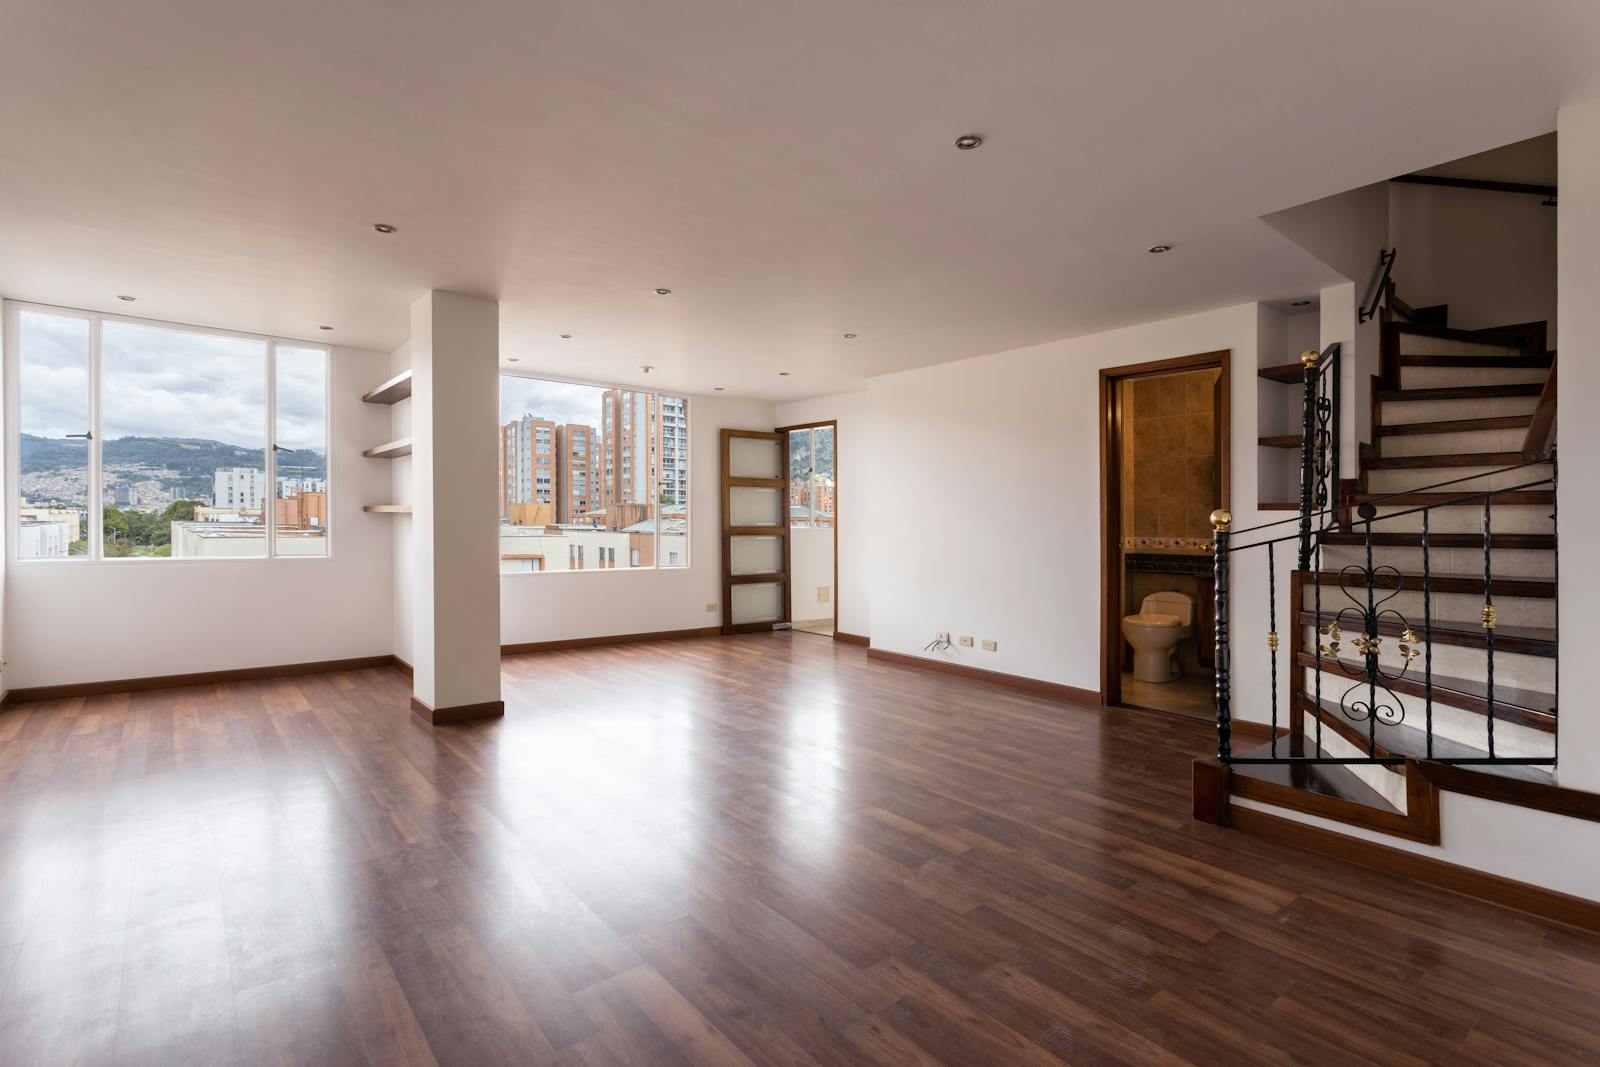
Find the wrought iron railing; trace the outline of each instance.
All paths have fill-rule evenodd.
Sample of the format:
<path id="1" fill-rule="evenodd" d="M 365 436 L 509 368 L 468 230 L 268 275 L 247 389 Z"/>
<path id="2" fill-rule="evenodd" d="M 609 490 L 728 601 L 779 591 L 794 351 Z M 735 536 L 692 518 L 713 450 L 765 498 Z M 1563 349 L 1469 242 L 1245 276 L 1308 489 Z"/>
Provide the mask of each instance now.
<path id="1" fill-rule="evenodd" d="M 1397 249 L 1389 249 L 1380 253 L 1380 259 L 1371 284 L 1367 301 L 1358 311 L 1358 322 L 1363 324 L 1376 316 L 1381 302 L 1388 288 L 1393 267 L 1397 254 Z"/>
<path id="2" fill-rule="evenodd" d="M 1336 341 L 1320 354 L 1310 350 L 1301 357 L 1304 370 L 1300 475 L 1300 526 L 1299 565 L 1302 570 L 1309 565 L 1314 523 L 1320 531 L 1334 521 L 1340 490 L 1340 344 Z M 1323 518 L 1319 524 L 1314 522 L 1319 513 Z"/>
<path id="3" fill-rule="evenodd" d="M 1554 521 L 1555 463 L 1540 459 L 1367 499 L 1348 517 L 1337 500 L 1292 518 L 1233 532 L 1227 512 L 1214 512 L 1215 653 L 1218 755 L 1224 763 L 1400 764 L 1413 757 L 1453 764 L 1554 765 L 1556 756 L 1509 755 L 1497 750 L 1495 727 L 1510 709 L 1496 700 L 1496 623 L 1493 522 L 1496 500 L 1509 494 L 1549 491 Z M 1483 709 L 1485 747 L 1463 755 L 1460 743 L 1436 744 L 1433 599 L 1442 581 L 1456 592 L 1477 585 L 1482 594 L 1481 623 L 1485 662 L 1481 694 L 1471 694 L 1470 705 Z M 1232 664 L 1231 579 L 1234 556 L 1258 550 L 1266 559 L 1267 591 L 1268 692 L 1271 736 L 1266 753 L 1237 757 L 1232 750 Z M 1457 576 L 1441 579 L 1432 568 L 1432 519 L 1439 508 L 1475 505 L 1481 509 L 1482 585 Z M 1291 574 L 1289 624 L 1294 635 L 1287 736 L 1280 728 L 1279 669 L 1280 648 L 1277 546 L 1298 541 L 1301 565 Z M 1374 563 L 1375 526 L 1418 515 L 1421 575 L 1404 576 L 1396 567 Z M 1341 567 L 1336 585 L 1345 602 L 1331 613 L 1323 611 L 1323 542 L 1332 533 L 1354 533 L 1365 561 Z M 1379 726 L 1398 727 L 1407 722 L 1408 704 L 1398 694 L 1403 687 L 1422 699 L 1422 750 L 1403 753 L 1387 752 L 1380 743 Z M 1365 755 L 1329 756 L 1323 747 L 1325 719 L 1348 741 L 1364 733 Z M 1470 484 L 1530 469 L 1547 461 L 1552 473 L 1503 486 L 1472 488 Z M 1388 604 L 1401 591 L 1421 592 L 1421 620 L 1412 619 Z M 1309 575 L 1313 602 L 1309 621 L 1315 635 L 1308 654 L 1302 647 L 1305 631 L 1303 592 Z M 1351 683 L 1337 690 L 1337 704 L 1324 703 L 1325 676 Z M 1380 660 L 1385 636 L 1395 636 L 1398 666 Z M 1549 707 L 1535 714 L 1554 729 L 1556 703 L 1553 683 Z M 1339 658 L 1347 635 L 1352 633 L 1356 662 Z M 1444 498 L 1417 504 L 1410 501 L 1422 493 Z M 1399 509 L 1379 516 L 1378 508 L 1386 504 Z M 1295 532 L 1277 533 L 1292 522 L 1300 525 Z M 1308 716 L 1313 724 L 1310 737 L 1304 730 Z M 1313 385 L 1308 367 L 1308 400 Z"/>

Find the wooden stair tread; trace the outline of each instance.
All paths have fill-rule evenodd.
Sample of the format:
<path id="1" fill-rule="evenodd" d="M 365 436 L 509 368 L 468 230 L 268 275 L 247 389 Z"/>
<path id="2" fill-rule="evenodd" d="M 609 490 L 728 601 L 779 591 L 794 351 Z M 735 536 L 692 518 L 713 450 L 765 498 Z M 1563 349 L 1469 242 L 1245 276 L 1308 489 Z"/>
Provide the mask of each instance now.
<path id="1" fill-rule="evenodd" d="M 1495 689 L 1495 716 L 1498 721 L 1507 721 L 1545 732 L 1555 732 L 1555 698 L 1550 694 L 1498 685 Z M 1436 675 L 1432 678 L 1434 702 L 1465 710 L 1486 714 L 1486 685 L 1480 681 Z M 1352 661 L 1322 657 L 1319 663 L 1322 671 L 1358 681 L 1366 678 L 1364 664 Z M 1395 692 L 1424 698 L 1425 688 L 1420 669 L 1401 678 L 1383 681 L 1384 685 Z M 1300 652 L 1294 657 L 1298 666 L 1315 668 L 1319 665 L 1317 657 L 1310 652 Z"/>
<path id="2" fill-rule="evenodd" d="M 1298 434 L 1289 434 L 1287 435 L 1275 435 L 1263 436 L 1258 439 L 1258 445 L 1265 447 L 1288 448 L 1300 448 L 1304 438 Z"/>
<path id="3" fill-rule="evenodd" d="M 1545 369 L 1551 366 L 1554 358 L 1550 353 L 1526 355 L 1457 353 L 1453 354 L 1407 354 L 1398 356 L 1401 366 L 1428 367 L 1535 369 Z"/>
<path id="4" fill-rule="evenodd" d="M 1553 599 L 1556 594 L 1556 582 L 1546 579 L 1508 577 L 1492 577 L 1491 590 L 1496 597 L 1518 597 L 1538 599 Z M 1446 572 L 1430 572 L 1427 585 L 1432 594 L 1461 594 L 1483 596 L 1484 583 L 1482 574 L 1457 574 Z M 1421 574 L 1380 572 L 1374 575 L 1373 587 L 1378 590 L 1387 591 L 1396 589 L 1417 592 L 1423 590 L 1423 578 Z M 1322 570 L 1311 573 L 1310 579 L 1321 586 L 1340 586 L 1342 578 L 1341 571 Z"/>
<path id="5" fill-rule="evenodd" d="M 1543 383 L 1505 383 L 1489 385 L 1459 386 L 1406 389 L 1387 389 L 1379 390 L 1377 397 L 1380 402 L 1398 402 L 1525 397 L 1537 397 L 1543 389 Z"/>
<path id="6" fill-rule="evenodd" d="M 1524 462 L 1520 451 L 1507 452 L 1453 453 L 1406 456 L 1376 457 L 1362 460 L 1364 469 L 1373 470 L 1441 468 L 1450 467 L 1500 467 L 1515 466 Z"/>
<path id="7" fill-rule="evenodd" d="M 1494 533 L 1492 539 L 1493 547 L 1507 549 L 1554 550 L 1556 546 L 1556 536 L 1544 534 Z M 1428 538 L 1430 548 L 1482 548 L 1483 535 L 1475 533 L 1433 533 Z M 1374 546 L 1421 548 L 1423 535 L 1416 533 L 1373 531 L 1371 541 Z M 1366 534 L 1358 531 L 1329 530 L 1320 534 L 1322 543 L 1328 545 L 1360 546 L 1366 544 Z"/>
<path id="8" fill-rule="evenodd" d="M 1499 416 L 1481 419 L 1441 420 L 1406 424 L 1380 425 L 1373 428 L 1378 436 L 1402 436 L 1470 432 L 1490 430 L 1526 428 L 1532 423 L 1532 413 L 1525 415 Z"/>
<path id="9" fill-rule="evenodd" d="M 1557 649 L 1556 630 L 1552 628 L 1497 626 L 1495 630 L 1495 646 L 1497 653 L 1502 652 L 1553 658 Z M 1464 621 L 1432 619 L 1430 633 L 1433 644 L 1486 648 L 1486 635 L 1479 620 Z M 1319 630 L 1337 618 L 1337 611 L 1326 610 L 1327 604 L 1320 615 L 1313 609 L 1300 609 L 1297 621 L 1302 625 L 1314 626 Z M 1378 629 L 1381 635 L 1398 637 L 1405 629 L 1399 622 L 1389 619 L 1379 620 Z M 1420 634 L 1421 619 L 1411 623 Z"/>
<path id="10" fill-rule="evenodd" d="M 1287 384 L 1304 384 L 1304 365 L 1299 362 L 1263 367 L 1258 368 L 1258 376 L 1264 379 Z"/>
<path id="11" fill-rule="evenodd" d="M 1353 503 L 1371 502 L 1378 505 L 1394 507 L 1459 504 L 1480 504 L 1491 489 L 1456 491 L 1397 493 L 1354 493 L 1351 498 Z M 1554 492 L 1535 488 L 1534 490 L 1496 491 L 1492 498 L 1494 506 L 1529 506 L 1554 504 Z M 1530 475 L 1529 482 L 1543 481 Z"/>
<path id="12" fill-rule="evenodd" d="M 1348 767 L 1335 764 L 1312 764 L 1294 763 L 1256 764 L 1233 762 L 1230 766 L 1231 775 L 1314 793 L 1390 814 L 1399 815 L 1398 809 Z M 1274 755 L 1271 742 L 1234 755 L 1234 759 L 1270 758 Z M 1287 736 L 1276 741 L 1276 754 L 1280 757 L 1289 757 L 1291 741 Z M 1327 758 L 1329 754 L 1308 746 L 1301 754 Z"/>
<path id="13" fill-rule="evenodd" d="M 1394 724 L 1378 723 L 1375 730 L 1376 748 L 1372 748 L 1368 722 L 1351 722 L 1340 712 L 1337 702 L 1324 697 L 1320 711 L 1309 695 L 1303 699 L 1302 710 L 1320 720 L 1361 751 L 1379 758 L 1395 756 L 1429 760 L 1426 732 L 1407 723 Z M 1555 779 L 1552 770 L 1546 766 L 1519 764 L 1496 764 L 1492 765 L 1472 765 L 1473 770 L 1502 777 L 1549 784 Z M 1487 750 L 1434 734 L 1431 759 L 1488 759 Z M 1403 765 L 1385 765 L 1395 773 L 1403 773 Z"/>

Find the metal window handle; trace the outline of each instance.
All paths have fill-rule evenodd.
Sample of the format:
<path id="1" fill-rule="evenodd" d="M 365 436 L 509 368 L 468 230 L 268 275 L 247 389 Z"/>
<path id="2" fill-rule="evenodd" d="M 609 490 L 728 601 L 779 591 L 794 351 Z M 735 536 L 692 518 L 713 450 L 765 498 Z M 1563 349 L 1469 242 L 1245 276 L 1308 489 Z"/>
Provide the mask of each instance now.
<path id="1" fill-rule="evenodd" d="M 93 438 L 92 431 L 79 434 L 66 434 L 62 437 L 69 438 L 82 438 L 88 440 L 92 440 Z"/>

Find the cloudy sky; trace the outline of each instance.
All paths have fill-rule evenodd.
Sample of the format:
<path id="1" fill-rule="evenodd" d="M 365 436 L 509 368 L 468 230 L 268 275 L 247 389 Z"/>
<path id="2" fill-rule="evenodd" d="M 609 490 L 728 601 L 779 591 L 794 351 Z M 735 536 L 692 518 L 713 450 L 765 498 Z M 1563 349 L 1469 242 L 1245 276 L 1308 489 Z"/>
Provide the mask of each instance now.
<path id="1" fill-rule="evenodd" d="M 180 437 L 214 440 L 250 448 L 265 446 L 266 345 L 261 341 L 171 330 L 107 321 L 102 329 L 102 436 L 109 441 L 126 436 Z M 88 429 L 87 403 L 88 323 L 83 319 L 25 311 L 20 322 L 22 432 L 54 438 Z M 286 448 L 326 448 L 326 355 L 322 350 L 279 345 L 277 361 L 277 443 Z"/>
<path id="2" fill-rule="evenodd" d="M 606 390 L 596 387 L 545 381 L 537 379 L 502 375 L 501 380 L 501 425 L 528 414 L 560 423 L 580 423 L 599 429 L 602 411 L 601 398 Z"/>

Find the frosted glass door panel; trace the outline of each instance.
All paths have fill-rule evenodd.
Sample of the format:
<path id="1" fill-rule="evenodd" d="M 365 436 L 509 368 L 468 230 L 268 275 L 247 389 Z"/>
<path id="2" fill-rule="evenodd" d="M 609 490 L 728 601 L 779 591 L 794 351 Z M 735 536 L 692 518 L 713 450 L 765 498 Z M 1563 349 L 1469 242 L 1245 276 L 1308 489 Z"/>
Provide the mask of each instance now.
<path id="1" fill-rule="evenodd" d="M 783 443 L 779 441 L 745 438 L 731 438 L 729 442 L 728 475 L 734 478 L 783 478 L 782 460 L 783 456 Z"/>
<path id="2" fill-rule="evenodd" d="M 738 575 L 781 572 L 784 566 L 782 538 L 774 536 L 733 536 L 730 541 L 731 574 Z"/>
<path id="3" fill-rule="evenodd" d="M 781 621 L 783 617 L 782 606 L 783 584 L 774 582 L 736 585 L 732 587 L 730 600 L 733 625 Z"/>
<path id="4" fill-rule="evenodd" d="M 739 527 L 764 526 L 779 526 L 783 525 L 782 496 L 779 490 L 745 487 L 732 487 L 729 491 L 730 521 L 732 526 Z"/>

